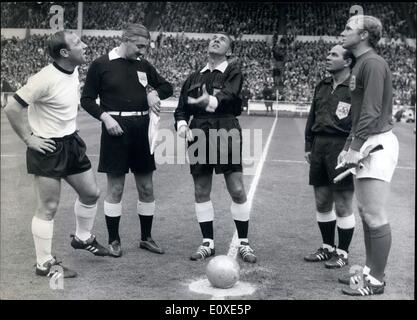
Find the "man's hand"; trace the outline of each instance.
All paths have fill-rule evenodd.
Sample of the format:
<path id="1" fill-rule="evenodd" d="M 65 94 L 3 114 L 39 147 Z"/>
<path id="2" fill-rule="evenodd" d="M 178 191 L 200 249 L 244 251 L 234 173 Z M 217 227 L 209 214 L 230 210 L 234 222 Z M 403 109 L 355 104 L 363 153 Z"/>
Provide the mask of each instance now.
<path id="1" fill-rule="evenodd" d="M 344 156 L 344 166 L 348 168 L 352 168 L 357 166 L 362 157 L 361 153 L 357 151 L 351 149 L 350 148 Z"/>
<path id="2" fill-rule="evenodd" d="M 149 106 L 153 112 L 157 115 L 159 115 L 160 111 L 161 102 L 158 94 L 156 90 L 151 90 L 147 95 L 147 101 Z"/>
<path id="3" fill-rule="evenodd" d="M 178 135 L 182 138 L 186 138 L 188 142 L 192 142 L 194 139 L 191 129 L 187 126 L 189 125 L 183 125 L 178 128 Z"/>
<path id="4" fill-rule="evenodd" d="M 337 161 L 337 165 L 338 165 L 344 161 L 344 158 L 347 152 L 346 150 L 342 150 L 338 156 Z"/>
<path id="5" fill-rule="evenodd" d="M 212 112 L 216 111 L 211 108 L 207 108 L 209 104 L 210 100 L 210 96 L 207 91 L 206 89 L 206 85 L 204 83 L 202 87 L 203 94 L 198 98 L 188 97 L 187 102 L 189 104 L 206 109 L 206 111 Z"/>
<path id="6" fill-rule="evenodd" d="M 305 158 L 308 164 L 310 164 L 310 163 L 311 159 L 310 161 L 311 153 L 312 152 L 305 152 Z"/>
<path id="7" fill-rule="evenodd" d="M 32 135 L 30 135 L 25 141 L 25 142 L 29 149 L 30 149 L 34 150 L 43 154 L 45 154 L 48 152 L 53 152 L 56 150 L 55 141 L 51 139 L 46 139 Z"/>
<path id="8" fill-rule="evenodd" d="M 110 115 L 107 113 L 103 113 L 100 118 L 103 122 L 109 135 L 114 136 L 119 136 L 123 134 L 124 133 L 121 127 L 117 121 Z"/>

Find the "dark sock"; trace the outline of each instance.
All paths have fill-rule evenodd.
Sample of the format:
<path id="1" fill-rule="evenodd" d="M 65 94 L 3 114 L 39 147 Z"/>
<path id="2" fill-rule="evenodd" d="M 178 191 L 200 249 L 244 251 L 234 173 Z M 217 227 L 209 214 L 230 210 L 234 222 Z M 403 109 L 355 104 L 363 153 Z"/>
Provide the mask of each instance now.
<path id="1" fill-rule="evenodd" d="M 116 240 L 120 241 L 119 232 L 119 224 L 121 216 L 113 217 L 112 217 L 105 215 L 105 218 L 108 231 L 109 239 L 109 244 Z"/>
<path id="2" fill-rule="evenodd" d="M 234 220 L 236 227 L 239 239 L 246 238 L 248 237 L 248 233 L 249 219 L 248 221 L 244 221 Z"/>
<path id="3" fill-rule="evenodd" d="M 370 227 L 370 236 L 372 252 L 371 254 L 372 268 L 369 274 L 383 283 L 384 273 L 391 246 L 391 240 L 392 242 L 390 224 L 388 223 L 386 224 L 374 229 Z"/>
<path id="4" fill-rule="evenodd" d="M 339 242 L 338 248 L 347 252 L 348 252 L 349 247 L 353 236 L 354 230 L 354 228 L 345 229 L 338 227 L 337 228 L 338 232 L 338 236 Z"/>
<path id="5" fill-rule="evenodd" d="M 152 227 L 153 215 L 149 216 L 142 215 L 138 214 L 140 220 L 141 234 L 141 240 L 144 241 L 151 237 L 151 231 Z"/>
<path id="6" fill-rule="evenodd" d="M 371 264 L 371 244 L 370 231 L 369 227 L 365 221 L 363 220 L 362 220 L 364 235 L 364 241 L 365 245 L 366 257 L 365 265 L 370 268 L 372 267 Z"/>
<path id="7" fill-rule="evenodd" d="M 213 239 L 213 221 L 208 221 L 204 222 L 201 222 L 199 223 L 201 230 L 203 238 L 206 238 Z"/>
<path id="8" fill-rule="evenodd" d="M 321 232 L 323 243 L 331 246 L 334 247 L 335 234 L 336 220 L 335 218 L 335 220 L 326 222 L 318 222 L 319 228 Z"/>

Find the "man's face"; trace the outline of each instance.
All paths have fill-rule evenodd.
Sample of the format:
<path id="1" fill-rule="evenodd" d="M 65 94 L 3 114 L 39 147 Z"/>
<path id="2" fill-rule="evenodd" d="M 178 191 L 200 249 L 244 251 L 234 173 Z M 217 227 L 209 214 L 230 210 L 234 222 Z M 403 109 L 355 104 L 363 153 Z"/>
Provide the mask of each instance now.
<path id="1" fill-rule="evenodd" d="M 81 40 L 75 33 L 67 33 L 65 34 L 65 38 L 67 45 L 68 59 L 74 63 L 76 65 L 80 65 L 86 63 L 85 49 L 87 48 L 87 45 L 83 42 Z"/>
<path id="2" fill-rule="evenodd" d="M 350 49 L 356 47 L 361 41 L 361 34 L 363 31 L 363 21 L 359 18 L 351 18 L 346 25 L 344 30 L 341 34 L 342 38 L 342 44 L 343 48 L 348 49 Z"/>
<path id="3" fill-rule="evenodd" d="M 345 68 L 346 61 L 343 56 L 346 51 L 341 45 L 336 45 L 330 50 L 326 58 L 326 70 L 332 73 L 339 71 Z"/>
<path id="4" fill-rule="evenodd" d="M 222 34 L 215 34 L 211 40 L 209 44 L 208 51 L 209 54 L 213 53 L 218 55 L 225 56 L 228 51 L 230 48 L 230 44 L 231 44 L 229 39 L 226 35 Z"/>
<path id="5" fill-rule="evenodd" d="M 136 60 L 139 56 L 139 58 L 145 55 L 148 49 L 149 45 L 149 39 L 139 36 L 134 36 L 130 38 L 129 38 L 127 42 L 126 43 L 126 59 L 131 60 Z"/>

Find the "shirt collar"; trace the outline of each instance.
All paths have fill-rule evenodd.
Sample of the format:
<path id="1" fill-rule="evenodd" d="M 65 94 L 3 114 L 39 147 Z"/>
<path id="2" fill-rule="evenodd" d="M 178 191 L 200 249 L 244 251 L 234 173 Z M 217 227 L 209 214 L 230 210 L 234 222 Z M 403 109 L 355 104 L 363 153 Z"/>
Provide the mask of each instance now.
<path id="1" fill-rule="evenodd" d="M 113 48 L 109 53 L 108 56 L 110 61 L 113 60 L 119 59 L 120 58 L 124 58 L 120 56 L 117 52 L 117 49 L 120 47 L 115 47 L 117 48 Z M 140 59 L 138 56 L 137 60 L 140 61 Z"/>
<path id="2" fill-rule="evenodd" d="M 75 67 L 73 71 L 69 71 L 65 69 L 60 66 L 54 61 L 53 64 L 54 67 L 58 70 L 64 73 L 70 75 L 68 74 L 73 74 L 74 70 L 75 70 Z"/>
<path id="3" fill-rule="evenodd" d="M 214 70 L 217 70 L 223 73 L 224 73 L 228 65 L 228 63 L 229 62 L 225 61 L 223 62 L 217 66 Z M 207 70 L 211 70 L 209 68 L 209 64 L 207 63 L 205 67 L 202 69 L 201 69 L 200 73 L 203 73 L 207 71 Z"/>

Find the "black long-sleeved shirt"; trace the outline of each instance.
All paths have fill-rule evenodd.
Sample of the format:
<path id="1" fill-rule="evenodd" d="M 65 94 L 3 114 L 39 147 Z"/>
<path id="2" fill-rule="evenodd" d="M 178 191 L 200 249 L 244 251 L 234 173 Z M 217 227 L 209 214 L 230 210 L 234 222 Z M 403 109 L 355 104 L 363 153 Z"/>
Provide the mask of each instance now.
<path id="1" fill-rule="evenodd" d="M 183 120 L 188 123 L 191 116 L 201 115 L 207 117 L 218 117 L 222 115 L 232 115 L 237 116 L 241 114 L 241 110 L 242 100 L 240 96 L 243 83 L 243 76 L 238 65 L 234 63 L 228 65 L 223 73 L 215 68 L 212 72 L 208 69 L 203 72 L 201 70 L 194 72 L 188 77 L 183 86 L 180 95 L 179 102 L 174 114 L 175 120 L 175 129 L 179 120 Z M 218 106 L 213 113 L 207 112 L 204 108 L 193 105 L 188 105 L 187 100 L 188 96 L 198 99 L 202 94 L 202 85 L 206 84 L 207 92 L 217 98 L 218 102 Z"/>
<path id="2" fill-rule="evenodd" d="M 351 114 L 351 99 L 349 89 L 349 79 L 340 84 L 333 91 L 333 81 L 331 76 L 321 81 L 316 87 L 305 130 L 305 152 L 311 151 L 313 141 L 315 135 L 328 135 L 343 136 L 347 138 L 350 132 L 352 123 Z"/>
<path id="3" fill-rule="evenodd" d="M 170 83 L 160 76 L 154 67 L 147 61 L 143 59 L 133 61 L 122 58 L 109 59 L 109 54 L 106 54 L 93 61 L 88 71 L 81 99 L 81 106 L 94 117 L 99 119 L 102 113 L 108 111 L 145 111 L 149 109 L 147 101 L 147 95 L 145 86 L 139 82 L 139 77 L 144 78 L 144 74 L 146 74 L 147 83 L 158 92 L 160 99 L 165 99 L 173 94 L 173 89 Z M 100 107 L 96 102 L 98 95 L 100 99 Z"/>
<path id="4" fill-rule="evenodd" d="M 392 75 L 387 62 L 372 49 L 357 58 L 354 68 L 352 70 L 350 85 L 352 104 L 352 129 L 345 146 L 346 151 L 349 147 L 358 152 L 370 135 L 387 132 L 393 128 L 392 109 Z"/>

